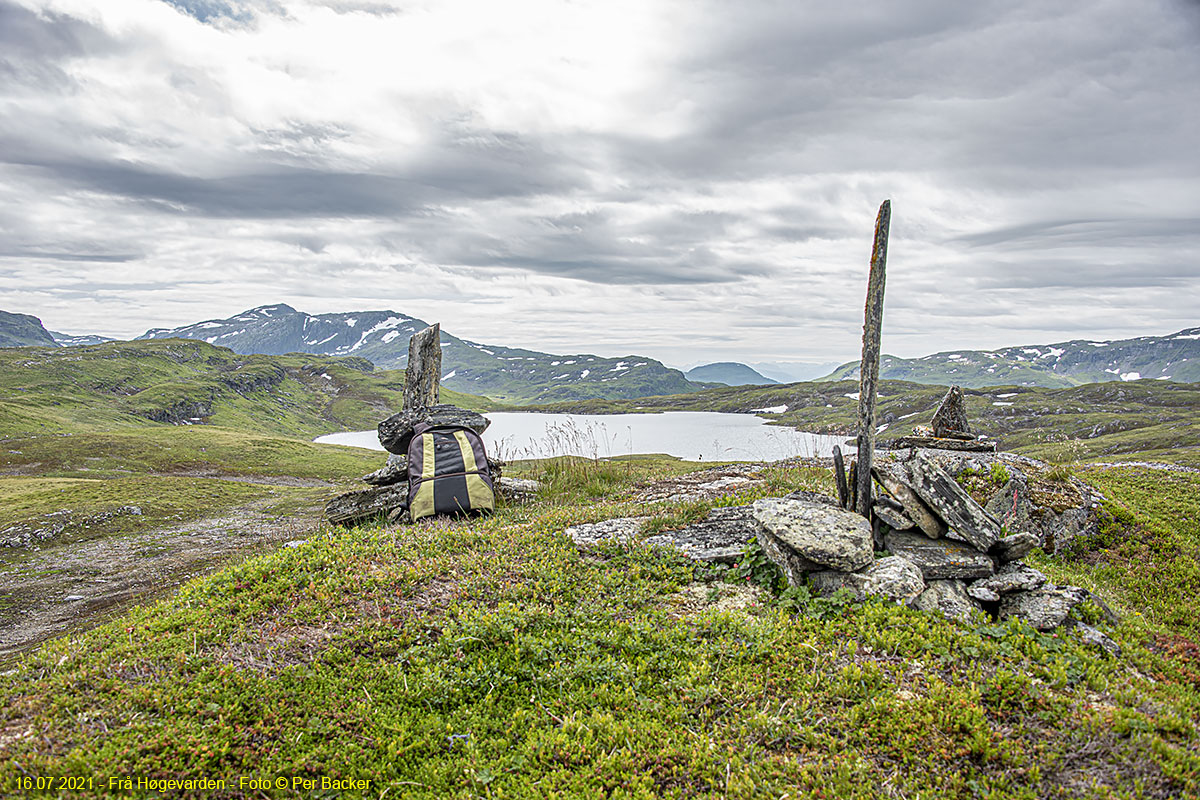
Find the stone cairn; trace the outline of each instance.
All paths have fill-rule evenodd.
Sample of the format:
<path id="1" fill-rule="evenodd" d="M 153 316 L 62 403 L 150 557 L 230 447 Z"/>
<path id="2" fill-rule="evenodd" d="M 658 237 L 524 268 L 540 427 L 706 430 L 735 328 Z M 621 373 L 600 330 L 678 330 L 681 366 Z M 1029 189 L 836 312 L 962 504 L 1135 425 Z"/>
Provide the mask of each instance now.
<path id="1" fill-rule="evenodd" d="M 964 394 L 959 386 L 952 386 L 947 392 L 933 417 L 931 426 L 915 426 L 912 435 L 898 438 L 888 443 L 891 448 L 915 447 L 968 452 L 996 452 L 996 442 L 982 435 L 974 435 L 967 419 Z"/>
<path id="2" fill-rule="evenodd" d="M 408 484 L 407 479 L 407 450 L 417 424 L 457 426 L 467 428 L 482 435 L 491 422 L 479 413 L 439 402 L 441 363 L 440 324 L 434 324 L 410 338 L 402 410 L 378 424 L 379 442 L 390 454 L 381 468 L 360 478 L 372 487 L 345 493 L 330 500 L 324 509 L 324 518 L 334 524 L 349 526 L 384 517 L 393 523 L 407 521 Z M 536 481 L 506 478 L 501 475 L 503 464 L 488 456 L 488 464 L 498 493 L 509 503 L 530 499 L 540 486 Z"/>
<path id="3" fill-rule="evenodd" d="M 878 216 L 866 307 L 860 379 L 858 457 L 847 466 L 839 447 L 833 450 L 833 464 L 838 500 L 808 492 L 759 500 L 747 506 L 714 509 L 704 521 L 643 539 L 648 544 L 672 545 L 698 561 L 732 563 L 752 538 L 780 569 L 791 587 L 806 586 L 823 597 L 844 591 L 859 602 L 872 595 L 965 623 L 975 618 L 1021 618 L 1042 632 L 1067 624 L 1078 627 L 1084 639 L 1114 653 L 1118 647 L 1100 632 L 1071 617 L 1073 608 L 1090 599 L 1110 620 L 1116 620 L 1103 601 L 1078 586 L 1058 586 L 1020 560 L 1047 538 L 1025 529 L 1009 533 L 993 513 L 981 506 L 936 461 L 939 450 L 995 451 L 995 442 L 981 442 L 970 432 L 961 389 L 952 386 L 935 415 L 929 437 L 912 437 L 907 450 L 896 450 L 876 461 L 874 447 L 880 332 L 890 204 L 885 201 Z M 645 518 L 627 518 L 570 527 L 566 532 L 581 548 L 606 540 L 635 541 Z M 1030 523 L 1042 510 L 1031 507 L 1024 476 L 1007 484 L 996 497 L 1005 502 L 1011 485 L 1013 511 L 1024 510 L 1020 516 L 1005 515 L 1017 524 Z M 1093 502 L 1088 495 L 1081 498 L 1086 507 Z"/>

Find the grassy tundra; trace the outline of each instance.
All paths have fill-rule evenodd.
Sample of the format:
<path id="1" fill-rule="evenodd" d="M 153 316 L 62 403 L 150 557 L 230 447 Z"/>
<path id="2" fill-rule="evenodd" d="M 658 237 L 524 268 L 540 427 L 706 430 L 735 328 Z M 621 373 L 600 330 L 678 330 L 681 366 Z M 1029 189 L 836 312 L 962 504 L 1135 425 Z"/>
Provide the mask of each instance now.
<path id="1" fill-rule="evenodd" d="M 9 660 L 0 681 L 0 783 L 6 792 L 33 794 L 53 776 L 52 796 L 137 796 L 122 780 L 207 778 L 224 784 L 194 796 L 541 797 L 1180 797 L 1200 794 L 1200 612 L 1200 474 L 1085 464 L 1089 439 L 1062 469 L 1098 487 L 1107 498 L 1101 531 L 1057 555 L 1030 559 L 1052 579 L 1098 590 L 1122 616 L 1118 624 L 1092 620 L 1123 647 L 1114 658 L 1063 631 L 1044 635 L 1016 622 L 964 626 L 883 603 L 851 604 L 778 589 L 777 577 L 752 556 L 731 569 L 700 568 L 671 552 L 635 544 L 582 553 L 561 533 L 567 525 L 646 513 L 651 531 L 701 516 L 707 508 L 801 488 L 831 492 L 829 470 L 811 462 L 757 468 L 758 481 L 736 493 L 701 501 L 646 501 L 647 487 L 711 466 L 661 457 L 523 462 L 508 472 L 545 480 L 539 499 L 484 519 L 305 530 L 305 543 L 244 558 L 90 630 L 56 638 Z M 284 524 L 379 463 L 379 454 L 312 445 L 309 436 L 337 428 L 369 427 L 398 395 L 398 374 L 368 374 L 320 357 L 240 357 L 202 343 L 154 342 L 64 352 L 96 363 L 54 362 L 45 350 L 0 351 L 5 382 L 24 358 L 26 394 L 3 392 L 4 527 L 38 524 L 70 499 L 72 515 L 99 516 L 140 503 L 141 515 L 117 515 L 61 537 L 128 537 L 250 506 Z M 1143 431 L 1155 451 L 1161 430 L 1194 430 L 1195 413 L 1164 405 L 1155 423 L 1099 436 Z M 889 387 L 883 408 L 926 423 L 936 395 L 908 398 L 902 385 Z M 189 413 L 201 393 L 210 404 L 206 424 L 178 426 L 153 419 L 163 408 Z M 1037 411 L 1052 434 L 1082 423 L 1064 401 L 1061 414 Z M 827 415 L 840 409 L 831 392 L 791 415 Z M 275 371 L 275 383 L 221 376 Z M 151 363 L 171 385 L 155 392 Z M 769 396 L 747 395 L 744 401 L 770 407 Z M 808 392 L 803 384 L 757 392 Z"/>

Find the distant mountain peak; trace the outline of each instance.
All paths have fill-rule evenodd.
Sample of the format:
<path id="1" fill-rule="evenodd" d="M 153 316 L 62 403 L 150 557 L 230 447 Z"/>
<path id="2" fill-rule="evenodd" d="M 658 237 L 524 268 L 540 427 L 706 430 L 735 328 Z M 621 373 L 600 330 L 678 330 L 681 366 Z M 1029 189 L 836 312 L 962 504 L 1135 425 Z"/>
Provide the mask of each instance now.
<path id="1" fill-rule="evenodd" d="M 737 362 L 717 362 L 695 367 L 684 373 L 688 380 L 697 382 L 720 383 L 733 386 L 746 385 L 763 385 L 778 384 L 776 380 L 766 377 L 747 365 Z"/>

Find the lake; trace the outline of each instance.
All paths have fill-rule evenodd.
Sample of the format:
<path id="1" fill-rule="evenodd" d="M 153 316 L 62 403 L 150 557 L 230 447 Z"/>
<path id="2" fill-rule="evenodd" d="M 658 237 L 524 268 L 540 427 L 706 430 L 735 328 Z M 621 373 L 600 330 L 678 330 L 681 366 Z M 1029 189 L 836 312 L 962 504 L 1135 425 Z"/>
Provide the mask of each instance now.
<path id="1" fill-rule="evenodd" d="M 571 455 L 598 458 L 631 454 L 662 453 L 693 461 L 772 461 L 797 456 L 830 456 L 835 445 L 843 445 L 848 437 L 813 434 L 784 427 L 767 425 L 765 420 L 754 415 L 710 412 L 669 412 L 654 414 L 587 415 L 583 414 L 549 414 L 522 412 L 495 412 L 486 414 L 492 423 L 482 438 L 490 455 L 503 460 Z M 333 434 L 316 438 L 316 442 L 383 450 L 374 430 Z"/>

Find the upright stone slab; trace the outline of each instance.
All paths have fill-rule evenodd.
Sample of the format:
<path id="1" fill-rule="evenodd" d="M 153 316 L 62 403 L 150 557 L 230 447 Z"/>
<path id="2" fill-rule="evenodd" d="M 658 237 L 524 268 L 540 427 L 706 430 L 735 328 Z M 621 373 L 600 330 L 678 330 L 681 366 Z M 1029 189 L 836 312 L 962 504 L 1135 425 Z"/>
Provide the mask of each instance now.
<path id="1" fill-rule="evenodd" d="M 428 408 L 436 405 L 439 401 L 441 366 L 440 323 L 435 324 L 413 335 L 409 342 L 409 354 L 406 369 L 402 408 L 406 410 Z"/>
<path id="2" fill-rule="evenodd" d="M 778 498 L 766 498 L 754 502 L 751 514 L 759 527 L 758 539 L 769 556 L 773 550 L 798 556 L 805 561 L 827 568 L 849 572 L 866 566 L 874 560 L 872 527 L 864 517 L 829 505 L 807 501 Z M 781 567 L 788 571 L 789 565 L 782 562 Z"/>
<path id="3" fill-rule="evenodd" d="M 977 549 L 986 553 L 1001 536 L 1001 527 L 998 521 L 981 506 L 948 474 L 918 452 L 907 464 L 913 491 L 953 530 Z"/>
<path id="4" fill-rule="evenodd" d="M 879 373 L 881 334 L 886 273 L 886 264 L 891 211 L 890 200 L 885 200 L 880 206 L 876 221 L 865 309 L 860 372 L 858 454 L 856 480 L 850 490 L 854 495 L 853 508 L 865 517 L 871 510 L 872 482 L 871 469 L 876 436 L 875 411 Z"/>
<path id="5" fill-rule="evenodd" d="M 945 437 L 952 438 L 956 434 L 971 434 L 970 428 L 965 409 L 965 399 L 960 386 L 951 386 L 943 399 L 932 420 L 932 426 L 935 437 Z"/>
<path id="6" fill-rule="evenodd" d="M 935 515 L 907 484 L 908 478 L 907 470 L 900 464 L 884 461 L 873 466 L 872 473 L 875 478 L 903 507 L 906 516 L 927 536 L 934 539 L 941 538 L 948 531 L 945 522 Z"/>

